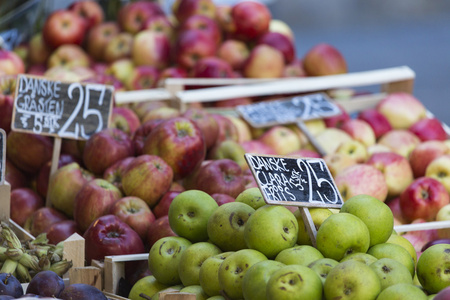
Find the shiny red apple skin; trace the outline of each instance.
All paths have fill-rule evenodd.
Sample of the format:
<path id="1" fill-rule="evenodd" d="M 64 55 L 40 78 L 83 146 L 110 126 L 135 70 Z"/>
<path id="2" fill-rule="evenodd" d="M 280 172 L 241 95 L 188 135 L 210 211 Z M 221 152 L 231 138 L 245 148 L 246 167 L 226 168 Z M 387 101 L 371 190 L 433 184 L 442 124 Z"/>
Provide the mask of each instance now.
<path id="1" fill-rule="evenodd" d="M 131 227 L 140 237 L 142 241 L 146 241 L 148 228 L 151 223 L 155 221 L 156 217 L 145 201 L 137 197 L 131 196 L 127 196 L 129 197 L 124 197 L 118 200 L 110 206 L 109 213 L 115 215 Z"/>
<path id="2" fill-rule="evenodd" d="M 46 44 L 54 49 L 64 44 L 70 44 L 81 45 L 84 39 L 86 33 L 87 25 L 84 19 L 75 12 L 63 9 L 58 9 L 60 10 L 53 11 L 46 19 L 42 29 L 43 38 Z"/>
<path id="3" fill-rule="evenodd" d="M 408 158 L 415 178 L 425 176 L 426 169 L 430 162 L 436 158 L 442 155 L 447 154 L 450 150 L 444 142 L 440 141 L 435 141 L 426 141 L 422 142 L 413 149 Z"/>
<path id="4" fill-rule="evenodd" d="M 313 47 L 307 52 L 303 58 L 303 65 L 306 72 L 308 76 L 321 76 L 342 74 L 347 73 L 347 65 L 346 61 L 344 57 L 338 49 L 331 45 L 326 43 L 319 43 Z"/>
<path id="5" fill-rule="evenodd" d="M 54 223 L 68 219 L 64 214 L 53 208 L 49 207 L 42 207 L 34 211 L 29 217 L 25 223 L 24 228 L 29 232 L 35 237 L 44 232 Z"/>
<path id="6" fill-rule="evenodd" d="M 105 180 L 97 178 L 86 183 L 80 189 L 75 198 L 73 216 L 78 228 L 83 232 L 98 218 L 108 213 L 111 205 L 123 196 L 119 189 Z"/>
<path id="7" fill-rule="evenodd" d="M 260 3 L 255 1 L 241 1 L 233 6 L 231 10 L 231 17 L 235 26 L 234 36 L 246 41 L 251 41 L 256 39 L 261 36 L 265 33 L 268 32 L 270 23 L 272 17 L 270 11 L 265 4 Z"/>
<path id="8" fill-rule="evenodd" d="M 151 223 L 148 229 L 147 236 L 147 248 L 151 248 L 155 242 L 164 237 L 173 236 L 177 236 L 173 231 L 170 226 L 169 222 L 168 215 L 167 215 L 156 219 L 153 223 Z"/>
<path id="9" fill-rule="evenodd" d="M 286 64 L 293 62 L 295 58 L 295 46 L 292 40 L 290 40 L 287 36 L 282 34 L 278 32 L 267 32 L 258 39 L 258 44 L 265 44 L 273 47 L 279 50 L 283 55 Z"/>
<path id="10" fill-rule="evenodd" d="M 442 123 L 436 118 L 424 118 L 419 120 L 412 125 L 408 130 L 412 132 L 417 136 L 418 136 L 421 141 L 425 141 L 434 140 L 445 141 L 448 137 L 446 132 L 443 127 Z"/>
<path id="11" fill-rule="evenodd" d="M 134 156 L 134 148 L 130 137 L 124 132 L 116 128 L 108 128 L 92 135 L 87 141 L 83 151 L 83 162 L 88 170 L 98 175 L 102 174 L 109 167 L 116 162 L 122 159 L 130 156 Z"/>
<path id="12" fill-rule="evenodd" d="M 45 232 L 47 233 L 47 237 L 49 241 L 50 244 L 56 245 L 60 242 L 65 240 L 75 233 L 82 235 L 82 234 L 81 230 L 77 227 L 76 222 L 73 220 L 65 220 L 57 222 L 56 222 L 49 226 Z"/>
<path id="13" fill-rule="evenodd" d="M 10 206 L 10 218 L 20 226 L 23 227 L 28 217 L 35 211 L 40 208 L 44 206 L 44 199 L 38 194 L 30 188 L 18 188 L 11 191 Z"/>
<path id="14" fill-rule="evenodd" d="M 380 138 L 383 135 L 389 131 L 393 129 L 386 117 L 377 110 L 375 109 L 367 109 L 362 111 L 358 114 L 358 119 L 360 119 L 367 122 L 372 128 L 375 134 L 376 139 Z"/>
<path id="15" fill-rule="evenodd" d="M 175 42 L 174 51 L 174 57 L 175 61 L 180 67 L 184 68 L 189 69 L 193 68 L 197 61 L 202 58 L 207 57 L 215 56 L 217 46 L 213 38 L 209 36 L 202 31 L 194 29 L 182 31 Z"/>
<path id="16" fill-rule="evenodd" d="M 114 107 L 112 111 L 111 122 L 111 127 L 120 129 L 126 133 L 131 137 L 135 134 L 134 133 L 141 124 L 139 118 L 135 112 L 131 109 L 126 107 Z"/>
<path id="17" fill-rule="evenodd" d="M 168 211 L 173 199 L 179 194 L 182 192 L 180 191 L 174 191 L 170 190 L 165 193 L 156 206 L 152 208 L 152 212 L 153 212 L 156 218 L 159 218 L 168 215 Z"/>
<path id="18" fill-rule="evenodd" d="M 410 222 L 416 219 L 424 219 L 428 221 L 434 220 L 439 209 L 449 203 L 449 195 L 442 183 L 431 177 L 420 177 L 413 181 L 400 195 L 400 205 L 402 213 L 406 220 Z"/>
<path id="19" fill-rule="evenodd" d="M 136 254 L 145 252 L 144 245 L 138 234 L 129 226 L 119 218 L 113 215 L 105 215 L 95 220 L 85 232 L 83 235 L 86 245 L 85 250 L 85 254 L 88 265 L 90 264 L 92 259 L 101 260 L 106 256 L 113 255 Z"/>
<path id="20" fill-rule="evenodd" d="M 103 9 L 98 2 L 91 0 L 85 0 L 81 1 L 77 1 L 69 5 L 68 9 L 76 13 L 84 19 L 86 23 L 86 26 L 88 30 L 94 26 L 99 24 L 104 21 L 104 14 Z"/>
<path id="21" fill-rule="evenodd" d="M 199 167 L 206 155 L 206 146 L 203 134 L 194 121 L 184 117 L 176 117 L 164 121 L 152 130 L 145 142 L 143 152 L 147 154 L 160 156 L 166 163 L 170 165 L 173 171 L 174 180 L 182 179 Z"/>

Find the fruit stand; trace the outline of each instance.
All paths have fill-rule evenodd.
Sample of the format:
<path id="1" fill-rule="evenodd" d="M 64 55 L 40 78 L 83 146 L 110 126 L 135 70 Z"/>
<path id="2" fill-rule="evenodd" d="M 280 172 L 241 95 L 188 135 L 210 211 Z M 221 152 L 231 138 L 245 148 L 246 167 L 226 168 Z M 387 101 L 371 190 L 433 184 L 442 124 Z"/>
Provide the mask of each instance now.
<path id="1" fill-rule="evenodd" d="M 301 56 L 295 52 L 292 30 L 282 20 L 272 20 L 266 5 L 246 0 L 234 5 L 216 5 L 212 1 L 184 0 L 176 2 L 168 16 L 157 1 L 131 1 L 117 6 L 117 17 L 107 17 L 106 2 L 85 0 L 49 13 L 28 40 L 9 49 L 0 49 L 0 260 L 0 292 L 16 297 L 27 293 L 63 299 L 227 299 L 333 299 L 349 294 L 358 299 L 389 299 L 400 294 L 409 299 L 443 298 L 450 288 L 445 261 L 450 259 L 450 155 L 450 128 L 435 117 L 414 94 L 415 71 L 406 66 L 356 72 L 348 71 L 344 56 L 331 44 L 320 44 Z M 345 274 L 358 289 L 342 289 L 340 280 Z M 39 279 L 53 283 L 54 290 L 39 291 Z M 4 287 L 10 278 L 16 279 L 21 288 Z M 305 278 L 305 285 L 285 272 Z M 64 22 L 71 32 L 61 30 Z"/>

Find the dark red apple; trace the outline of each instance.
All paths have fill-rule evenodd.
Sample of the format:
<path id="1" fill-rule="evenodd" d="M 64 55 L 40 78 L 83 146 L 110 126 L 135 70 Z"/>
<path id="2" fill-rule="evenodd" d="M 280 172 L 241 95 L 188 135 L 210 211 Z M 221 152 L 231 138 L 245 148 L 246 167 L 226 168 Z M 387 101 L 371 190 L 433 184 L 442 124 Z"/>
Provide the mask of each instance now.
<path id="1" fill-rule="evenodd" d="M 164 12 L 159 4 L 160 3 L 149 1 L 134 1 L 128 3 L 121 8 L 118 15 L 118 21 L 120 25 L 123 30 L 130 33 L 135 34 L 143 29 L 148 19 L 154 16 L 160 15 L 164 15 Z"/>
<path id="2" fill-rule="evenodd" d="M 172 66 L 174 67 L 169 67 L 162 70 L 159 77 L 159 81 L 161 82 L 166 79 L 169 78 L 184 78 L 188 77 L 188 75 L 186 69 L 176 66 Z"/>
<path id="3" fill-rule="evenodd" d="M 175 60 L 178 65 L 183 68 L 189 69 L 193 68 L 197 61 L 202 58 L 214 56 L 217 50 L 217 46 L 213 38 L 209 36 L 200 30 L 192 29 L 190 30 L 186 30 L 180 33 L 176 40 L 175 45 L 174 52 Z"/>
<path id="4" fill-rule="evenodd" d="M 86 48 L 88 53 L 94 60 L 99 61 L 104 61 L 104 55 L 105 49 L 110 40 L 115 36 L 120 33 L 120 29 L 118 23 L 111 21 L 98 24 L 92 27 L 89 31 L 86 38 Z"/>
<path id="5" fill-rule="evenodd" d="M 219 132 L 217 136 L 216 143 L 214 144 L 218 144 L 226 140 L 230 140 L 237 141 L 239 140 L 239 134 L 238 130 L 231 120 L 228 118 L 222 115 L 218 114 L 212 114 L 219 126 Z"/>
<path id="6" fill-rule="evenodd" d="M 129 78 L 125 82 L 125 86 L 130 90 L 152 89 L 156 87 L 159 79 L 159 72 L 157 68 L 152 66 L 136 66 L 133 70 Z"/>
<path id="7" fill-rule="evenodd" d="M 386 117 L 377 110 L 375 109 L 365 109 L 358 114 L 358 119 L 364 120 L 365 121 L 371 126 L 375 134 L 376 139 L 380 138 L 383 135 L 389 131 L 393 129 Z"/>
<path id="8" fill-rule="evenodd" d="M 86 22 L 80 15 L 73 11 L 62 9 L 53 11 L 45 20 L 42 30 L 43 38 L 46 44 L 52 48 L 56 48 L 64 44 L 70 44 L 81 45 L 85 37 L 87 26 Z"/>
<path id="9" fill-rule="evenodd" d="M 10 218 L 20 226 L 23 227 L 26 221 L 31 214 L 38 209 L 44 206 L 44 201 L 42 197 L 30 188 L 17 188 L 11 191 L 10 206 Z"/>
<path id="10" fill-rule="evenodd" d="M 437 140 L 444 141 L 447 139 L 447 134 L 443 127 L 442 123 L 436 118 L 424 118 L 412 124 L 412 126 L 408 129 L 419 137 L 421 141 Z"/>
<path id="11" fill-rule="evenodd" d="M 182 31 L 192 29 L 196 29 L 200 30 L 204 32 L 208 35 L 215 41 L 218 46 L 222 39 L 222 34 L 219 26 L 217 22 L 212 18 L 205 15 L 201 15 L 197 14 L 191 16 L 182 23 L 179 29 Z"/>
<path id="12" fill-rule="evenodd" d="M 182 192 L 180 191 L 176 191 L 168 190 L 163 196 L 158 203 L 152 210 L 156 218 L 159 218 L 168 215 L 168 211 L 171 203 L 174 198 L 179 194 Z"/>
<path id="13" fill-rule="evenodd" d="M 235 198 L 227 194 L 217 193 L 215 193 L 210 196 L 217 202 L 217 204 L 220 206 L 226 203 L 233 202 L 235 201 Z"/>
<path id="14" fill-rule="evenodd" d="M 173 13 L 180 24 L 184 23 L 190 16 L 197 15 L 204 15 L 214 19 L 215 13 L 215 5 L 213 0 L 178 0 L 171 9 Z"/>
<path id="15" fill-rule="evenodd" d="M 45 232 L 47 233 L 47 237 L 49 241 L 49 243 L 53 245 L 57 245 L 60 242 L 65 240 L 75 233 L 82 235 L 82 234 L 81 230 L 77 227 L 76 222 L 73 220 L 64 220 L 62 221 L 56 222 L 49 226 Z"/>
<path id="16" fill-rule="evenodd" d="M 98 2 L 91 0 L 85 0 L 81 1 L 77 1 L 69 5 L 68 9 L 76 13 L 84 19 L 86 23 L 87 29 L 89 29 L 96 25 L 102 23 L 104 19 L 104 14 L 103 9 Z"/>
<path id="17" fill-rule="evenodd" d="M 25 174 L 20 170 L 8 159 L 6 159 L 5 162 L 5 180 L 9 183 L 11 187 L 11 191 L 15 190 L 15 189 L 29 186 L 29 180 Z"/>
<path id="18" fill-rule="evenodd" d="M 151 223 L 148 229 L 147 236 L 147 244 L 150 249 L 154 243 L 160 239 L 164 237 L 171 236 L 176 236 L 176 235 L 171 228 L 169 222 L 168 216 L 167 215 L 156 219 L 153 223 Z"/>
<path id="19" fill-rule="evenodd" d="M 257 39 L 269 30 L 269 25 L 272 17 L 270 11 L 266 5 L 262 3 L 254 1 L 240 1 L 232 7 L 231 14 L 232 19 L 235 26 L 235 30 L 234 35 L 239 38 L 246 41 L 251 41 Z"/>
<path id="20" fill-rule="evenodd" d="M 45 232 L 52 224 L 60 221 L 67 220 L 67 217 L 62 213 L 53 208 L 49 207 L 41 207 L 35 211 L 30 215 L 25 223 L 24 228 L 34 236 L 38 236 L 41 233 Z"/>
<path id="21" fill-rule="evenodd" d="M 192 72 L 192 77 L 199 78 L 234 78 L 233 70 L 230 64 L 224 60 L 217 57 L 207 57 L 199 60 L 194 66 Z"/>

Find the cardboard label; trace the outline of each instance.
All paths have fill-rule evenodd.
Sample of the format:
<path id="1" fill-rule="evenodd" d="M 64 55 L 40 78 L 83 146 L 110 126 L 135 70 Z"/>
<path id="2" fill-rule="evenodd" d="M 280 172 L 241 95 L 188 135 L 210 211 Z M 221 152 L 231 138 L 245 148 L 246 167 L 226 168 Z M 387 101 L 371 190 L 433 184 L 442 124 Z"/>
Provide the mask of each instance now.
<path id="1" fill-rule="evenodd" d="M 7 139 L 6 132 L 2 129 L 0 127 L 0 185 L 3 185 L 5 180 L 5 174 L 6 156 L 6 137 Z"/>
<path id="2" fill-rule="evenodd" d="M 87 139 L 92 135 L 108 127 L 112 108 L 112 104 L 113 87 L 104 85 L 91 83 L 68 82 L 54 81 L 41 77 L 19 74 L 17 80 L 16 95 L 11 126 L 13 130 L 36 134 L 75 139 Z"/>
<path id="3" fill-rule="evenodd" d="M 315 158 L 289 158 L 278 156 L 274 156 L 258 155 L 246 153 L 245 157 L 249 166 L 266 202 L 270 204 L 291 205 L 296 206 L 313 207 L 341 208 L 343 201 L 326 164 L 323 159 Z"/>
<path id="4" fill-rule="evenodd" d="M 332 102 L 330 98 L 325 93 L 317 93 L 304 96 L 298 96 L 286 100 L 264 101 L 248 105 L 241 105 L 236 107 L 236 109 L 247 122 L 255 128 L 271 126 L 278 124 L 285 124 L 294 123 L 301 120 L 307 120 L 328 117 L 341 114 L 342 113 L 338 106 Z"/>

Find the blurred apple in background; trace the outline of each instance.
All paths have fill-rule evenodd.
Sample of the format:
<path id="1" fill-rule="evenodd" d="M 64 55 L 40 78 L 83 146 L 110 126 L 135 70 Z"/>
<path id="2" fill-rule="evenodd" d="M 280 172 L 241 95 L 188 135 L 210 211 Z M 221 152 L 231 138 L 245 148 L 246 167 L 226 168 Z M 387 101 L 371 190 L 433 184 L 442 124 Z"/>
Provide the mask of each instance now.
<path id="1" fill-rule="evenodd" d="M 450 221 L 450 204 L 446 204 L 445 206 L 441 207 L 436 215 L 436 221 Z M 450 239 L 450 228 L 444 228 L 442 229 L 438 229 L 437 232 L 438 237 L 442 239 L 443 238 Z"/>
<path id="2" fill-rule="evenodd" d="M 181 114 L 179 109 L 173 107 L 169 107 L 165 106 L 166 107 L 160 107 L 153 110 L 149 111 L 143 116 L 142 121 L 144 123 L 151 120 L 166 120 L 177 117 L 180 117 Z"/>
<path id="3" fill-rule="evenodd" d="M 377 139 L 379 138 L 383 135 L 389 131 L 393 129 L 389 122 L 387 118 L 377 110 L 375 109 L 365 109 L 358 114 L 358 119 L 362 120 L 368 123 L 372 128 L 374 132 L 376 140 Z"/>
<path id="4" fill-rule="evenodd" d="M 75 2 L 68 6 L 68 10 L 70 10 L 76 13 L 85 20 L 87 30 L 91 29 L 94 26 L 99 24 L 103 22 L 104 18 L 104 14 L 103 9 L 98 2 L 91 0 L 86 0 L 80 1 Z"/>
<path id="5" fill-rule="evenodd" d="M 42 30 L 43 38 L 46 44 L 52 48 L 56 48 L 64 44 L 68 44 L 81 45 L 86 35 L 87 24 L 83 18 L 78 13 L 69 10 L 59 9 L 60 10 L 53 11 L 45 20 Z"/>
<path id="6" fill-rule="evenodd" d="M 123 174 L 128 166 L 134 159 L 136 157 L 130 156 L 132 157 L 127 157 L 123 159 L 116 162 L 106 169 L 103 174 L 103 179 L 104 179 L 114 185 L 120 190 L 123 192 L 122 181 Z"/>
<path id="7" fill-rule="evenodd" d="M 421 142 L 419 138 L 413 133 L 407 130 L 394 129 L 382 135 L 378 141 L 379 144 L 389 147 L 392 151 L 401 155 L 408 158 L 410 154 L 417 145 Z"/>
<path id="8" fill-rule="evenodd" d="M 132 51 L 131 55 L 134 63 L 136 66 L 140 66 L 144 65 L 156 67 L 157 69 L 161 69 L 165 68 L 169 65 L 171 52 L 170 42 L 168 37 L 163 33 L 157 32 L 150 30 L 141 31 L 135 35 L 133 43 L 131 47 Z"/>
<path id="9" fill-rule="evenodd" d="M 255 1 L 241 1 L 232 6 L 231 13 L 231 17 L 235 26 L 235 30 L 233 33 L 234 36 L 245 41 L 251 41 L 257 39 L 269 30 L 269 25 L 272 18 L 270 10 L 268 9 L 266 5 Z"/>
<path id="10" fill-rule="evenodd" d="M 352 138 L 349 134 L 342 130 L 337 128 L 329 127 L 331 128 L 327 128 L 315 136 L 317 143 L 322 147 L 326 154 L 335 153 L 340 144 L 352 140 Z M 311 150 L 316 150 L 310 142 L 304 147 Z"/>
<path id="11" fill-rule="evenodd" d="M 42 32 L 38 32 L 32 36 L 29 42 L 29 48 L 28 61 L 31 65 L 44 64 L 46 65 L 47 60 L 49 56 L 50 56 L 52 51 L 45 43 L 42 36 Z"/>
<path id="12" fill-rule="evenodd" d="M 279 125 L 272 127 L 261 136 L 259 140 L 270 147 L 275 150 L 276 154 L 281 155 L 285 155 L 292 152 L 300 149 L 302 145 L 298 136 L 290 129 L 285 126 Z"/>
<path id="13" fill-rule="evenodd" d="M 67 219 L 67 217 L 56 209 L 49 207 L 41 207 L 33 212 L 28 218 L 24 225 L 24 229 L 31 233 L 35 237 L 41 233 L 45 231 L 54 223 L 62 221 Z"/>
<path id="14" fill-rule="evenodd" d="M 200 30 L 204 32 L 212 38 L 218 46 L 221 42 L 222 38 L 222 34 L 219 26 L 217 22 L 212 18 L 205 15 L 197 14 L 198 15 L 193 15 L 186 19 L 178 28 L 179 31 L 189 30 L 190 29 L 195 29 Z"/>
<path id="15" fill-rule="evenodd" d="M 149 248 L 151 248 L 155 242 L 164 237 L 172 236 L 176 236 L 176 235 L 171 228 L 169 222 L 168 215 L 166 215 L 156 219 L 155 221 L 151 223 L 148 229 L 147 236 L 147 243 Z"/>
<path id="16" fill-rule="evenodd" d="M 438 119 L 434 118 L 423 118 L 413 124 L 409 129 L 413 133 L 420 138 L 421 141 L 436 140 L 445 141 L 447 138 L 447 134 L 443 127 L 442 123 Z"/>
<path id="17" fill-rule="evenodd" d="M 219 46 L 217 52 L 217 56 L 222 59 L 228 62 L 234 70 L 238 70 L 242 69 L 245 61 L 248 57 L 250 53 L 248 46 L 242 41 L 237 40 L 233 39 L 229 39 L 222 42 Z"/>
<path id="18" fill-rule="evenodd" d="M 201 109 L 192 108 L 188 108 L 182 115 L 182 116 L 187 118 L 193 120 L 203 133 L 205 140 L 206 148 L 209 149 L 216 143 L 217 136 L 219 131 L 219 126 L 216 120 L 208 111 Z"/>
<path id="19" fill-rule="evenodd" d="M 218 114 L 212 114 L 212 115 L 215 119 L 219 127 L 219 131 L 217 136 L 216 143 L 220 143 L 225 140 L 229 140 L 238 141 L 239 139 L 239 134 L 238 130 L 231 120 L 228 118 L 222 115 Z"/>
<path id="20" fill-rule="evenodd" d="M 129 58 L 125 58 L 115 61 L 109 65 L 106 71 L 107 74 L 113 76 L 119 80 L 123 83 L 130 77 L 135 67 L 133 61 Z"/>
<path id="21" fill-rule="evenodd" d="M 285 66 L 284 58 L 282 53 L 274 47 L 264 44 L 259 44 L 252 49 L 246 61 L 244 62 L 243 71 L 244 76 L 250 78 L 272 78 L 281 77 Z"/>
<path id="22" fill-rule="evenodd" d="M 14 102 L 14 97 L 16 85 L 16 77 L 12 75 L 4 75 L 0 77 L 0 127 L 8 134 L 11 129 L 11 125 Z"/>
<path id="23" fill-rule="evenodd" d="M 443 184 L 448 193 L 450 193 L 450 154 L 444 154 L 432 160 L 428 165 L 425 171 L 425 176 L 433 178 Z"/>
<path id="24" fill-rule="evenodd" d="M 414 148 L 410 154 L 409 159 L 410 164 L 415 178 L 421 177 L 425 175 L 426 169 L 430 162 L 436 158 L 445 154 L 448 154 L 449 150 L 448 146 L 442 141 L 426 141 L 422 142 Z"/>
<path id="25" fill-rule="evenodd" d="M 336 149 L 335 153 L 338 154 L 343 154 L 349 156 L 357 163 L 365 163 L 369 156 L 366 148 L 364 144 L 354 139 L 351 140 L 347 141 L 341 143 Z"/>
<path id="26" fill-rule="evenodd" d="M 35 211 L 40 208 L 44 206 L 44 201 L 42 197 L 30 188 L 17 188 L 11 191 L 10 202 L 10 218 L 20 226 L 23 227 L 28 217 Z"/>
<path id="27" fill-rule="evenodd" d="M 215 56 L 217 46 L 213 38 L 209 36 L 202 31 L 194 29 L 186 30 L 180 33 L 177 38 L 175 42 L 174 51 L 174 58 L 176 62 L 180 67 L 189 69 L 193 67 L 199 59 L 206 57 Z"/>
<path id="28" fill-rule="evenodd" d="M 375 144 L 376 140 L 375 134 L 371 126 L 366 122 L 360 119 L 351 119 L 343 122 L 340 128 L 345 131 L 354 139 L 360 142 L 367 147 Z"/>
<path id="29" fill-rule="evenodd" d="M 234 77 L 232 68 L 230 64 L 224 60 L 217 57 L 207 57 L 201 59 L 197 61 L 192 70 L 192 77 L 199 78 L 230 78 Z"/>
<path id="30" fill-rule="evenodd" d="M 156 15 L 151 17 L 144 23 L 143 31 L 144 30 L 149 30 L 165 34 L 171 41 L 175 38 L 175 28 L 173 24 L 166 15 Z"/>
<path id="31" fill-rule="evenodd" d="M 133 90 L 150 89 L 155 88 L 158 82 L 159 78 L 159 72 L 156 67 L 150 66 L 136 66 L 132 71 L 129 77 L 124 80 L 125 85 L 128 90 Z"/>
<path id="32" fill-rule="evenodd" d="M 65 240 L 75 233 L 82 235 L 82 233 L 78 227 L 77 226 L 75 221 L 73 220 L 62 220 L 64 221 L 59 221 L 52 224 L 47 228 L 45 232 L 49 241 L 49 244 L 56 245 L 60 242 Z"/>
<path id="33" fill-rule="evenodd" d="M 283 55 L 285 63 L 288 64 L 294 61 L 296 55 L 295 46 L 292 40 L 280 33 L 276 32 L 267 32 L 258 39 L 258 44 L 265 44 L 271 46 L 280 51 Z"/>
<path id="34" fill-rule="evenodd" d="M 172 12 L 175 16 L 179 23 L 180 24 L 184 23 L 190 16 L 197 15 L 204 15 L 214 19 L 216 8 L 214 2 L 211 0 L 179 0 L 172 8 Z"/>
<path id="35" fill-rule="evenodd" d="M 407 93 L 401 92 L 393 93 L 388 95 L 382 100 L 377 104 L 376 109 L 387 118 L 389 122 L 394 129 L 407 129 L 419 120 L 426 117 L 426 109 L 422 103 L 416 98 L 412 95 Z"/>
<path id="36" fill-rule="evenodd" d="M 298 59 L 294 59 L 293 62 L 290 63 L 285 65 L 283 72 L 282 77 L 306 77 L 307 75 L 305 70 L 304 69 L 302 60 Z"/>
<path id="37" fill-rule="evenodd" d="M 147 20 L 154 16 L 159 15 L 164 15 L 164 12 L 158 3 L 156 3 L 149 1 L 133 1 L 135 2 L 130 2 L 120 8 L 118 15 L 118 22 L 120 26 L 123 30 L 132 34 L 136 34 L 143 29 Z"/>
<path id="38" fill-rule="evenodd" d="M 141 124 L 139 118 L 135 112 L 131 109 L 126 107 L 113 107 L 111 117 L 110 127 L 119 129 L 126 133 L 131 137 L 133 136 L 135 131 L 138 129 Z"/>
<path id="39" fill-rule="evenodd" d="M 326 127 L 333 127 L 340 128 L 341 125 L 346 121 L 350 119 L 350 116 L 346 110 L 337 102 L 334 103 L 339 107 L 339 108 L 341 112 L 340 114 L 334 116 L 328 117 L 323 119 L 325 123 Z"/>
<path id="40" fill-rule="evenodd" d="M 29 185 L 29 181 L 26 175 L 20 170 L 8 159 L 6 159 L 4 163 L 5 173 L 5 180 L 9 183 L 11 187 L 11 191 L 12 191 L 17 188 L 26 187 Z"/>
<path id="41" fill-rule="evenodd" d="M 9 51 L 0 49 L 0 74 L 7 75 L 16 75 L 20 73 L 24 73 L 25 71 L 25 67 L 24 63 L 20 57 L 15 53 L 13 51 Z"/>
<path id="42" fill-rule="evenodd" d="M 121 32 L 112 37 L 106 44 L 103 49 L 103 60 L 110 63 L 119 59 L 132 57 L 131 56 L 134 38 L 132 34 L 125 32 Z"/>
<path id="43" fill-rule="evenodd" d="M 236 27 L 232 18 L 231 14 L 232 6 L 227 4 L 222 4 L 218 3 L 216 6 L 215 18 L 217 21 L 219 25 L 225 36 L 230 36 L 234 31 L 235 33 Z"/>
<path id="44" fill-rule="evenodd" d="M 233 202 L 235 201 L 235 198 L 227 194 L 217 193 L 213 193 L 215 194 L 211 194 L 211 196 L 216 202 L 219 206 L 220 206 L 226 203 Z"/>
<path id="45" fill-rule="evenodd" d="M 303 59 L 303 65 L 306 72 L 308 76 L 318 76 L 333 75 L 347 73 L 347 64 L 345 59 L 338 49 L 331 45 L 326 43 L 319 43 L 313 47 L 304 55 Z"/>
<path id="46" fill-rule="evenodd" d="M 276 151 L 270 146 L 259 140 L 252 140 L 248 141 L 245 141 L 241 143 L 241 145 L 244 149 L 246 153 L 265 154 L 272 155 L 276 154 Z"/>
<path id="47" fill-rule="evenodd" d="M 334 153 L 326 154 L 323 158 L 332 176 L 335 177 L 343 170 L 350 166 L 358 164 L 357 163 L 357 161 L 353 157 L 343 153 L 338 153 Z"/>
<path id="48" fill-rule="evenodd" d="M 87 54 L 80 46 L 71 44 L 65 44 L 60 46 L 52 52 L 48 59 L 47 66 L 49 68 L 61 66 L 69 69 L 77 66 L 88 67 L 90 63 L 89 58 Z"/>
<path id="49" fill-rule="evenodd" d="M 278 19 L 271 19 L 270 23 L 269 24 L 269 32 L 277 32 L 282 34 L 289 38 L 292 41 L 294 41 L 295 37 L 293 32 L 291 28 L 285 21 Z"/>
<path id="50" fill-rule="evenodd" d="M 94 26 L 90 29 L 86 37 L 86 51 L 94 60 L 99 61 L 104 61 L 104 52 L 107 45 L 110 40 L 115 36 L 120 33 L 120 29 L 117 23 L 112 21 L 101 23 Z"/>

